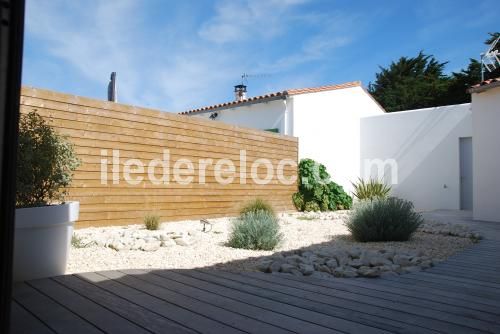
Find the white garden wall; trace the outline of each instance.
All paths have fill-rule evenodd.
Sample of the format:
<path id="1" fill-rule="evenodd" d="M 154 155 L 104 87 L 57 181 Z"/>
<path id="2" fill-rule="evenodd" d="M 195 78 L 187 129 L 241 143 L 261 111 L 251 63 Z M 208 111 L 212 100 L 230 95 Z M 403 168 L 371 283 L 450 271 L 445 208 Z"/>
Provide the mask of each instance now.
<path id="1" fill-rule="evenodd" d="M 500 87 L 495 87 L 480 93 L 472 93 L 472 119 L 474 135 L 473 145 L 474 177 L 474 188 L 473 195 L 474 211 L 473 213 L 474 219 L 500 222 Z"/>
<path id="2" fill-rule="evenodd" d="M 356 181 L 359 176 L 360 164 L 360 117 L 375 115 L 383 115 L 384 111 L 361 86 L 344 89 L 292 96 L 293 106 L 293 136 L 299 137 L 299 158 L 311 158 L 324 164 L 335 182 L 341 185 L 349 192 L 352 188 L 351 181 Z"/>
<path id="3" fill-rule="evenodd" d="M 376 168 L 365 170 L 365 163 L 373 159 L 393 159 L 397 164 L 397 183 L 393 185 L 393 195 L 412 201 L 417 210 L 452 209 L 460 209 L 460 203 L 459 137 L 472 137 L 472 125 L 470 104 L 448 106 L 392 113 L 377 116 L 362 118 L 361 123 L 361 173 L 366 178 L 374 175 Z M 387 181 L 391 181 L 390 175 L 393 170 L 386 165 L 385 176 Z"/>

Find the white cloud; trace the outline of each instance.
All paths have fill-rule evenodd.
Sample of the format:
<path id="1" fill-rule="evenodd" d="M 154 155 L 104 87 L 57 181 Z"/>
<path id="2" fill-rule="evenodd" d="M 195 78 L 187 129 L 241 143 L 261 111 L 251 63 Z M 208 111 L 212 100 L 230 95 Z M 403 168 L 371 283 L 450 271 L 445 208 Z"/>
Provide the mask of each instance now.
<path id="1" fill-rule="evenodd" d="M 283 34 L 286 30 L 287 24 L 290 20 L 289 12 L 295 7 L 308 1 L 303 0 L 246 0 L 232 1 L 226 0 L 219 2 L 216 6 L 216 15 L 202 26 L 199 31 L 199 35 L 206 40 L 218 43 L 241 42 L 256 38 L 271 39 Z"/>

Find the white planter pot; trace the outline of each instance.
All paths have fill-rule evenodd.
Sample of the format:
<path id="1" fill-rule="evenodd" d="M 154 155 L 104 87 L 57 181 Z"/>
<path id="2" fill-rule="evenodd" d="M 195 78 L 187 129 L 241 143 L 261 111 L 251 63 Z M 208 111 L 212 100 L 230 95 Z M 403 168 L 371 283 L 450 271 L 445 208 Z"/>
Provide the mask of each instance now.
<path id="1" fill-rule="evenodd" d="M 69 202 L 59 205 L 52 205 L 39 207 L 16 209 L 15 226 L 14 251 L 13 276 L 13 281 L 21 281 L 53 276 L 62 275 L 65 273 L 68 254 L 72 237 L 74 222 L 78 220 L 79 210 L 79 202 Z"/>

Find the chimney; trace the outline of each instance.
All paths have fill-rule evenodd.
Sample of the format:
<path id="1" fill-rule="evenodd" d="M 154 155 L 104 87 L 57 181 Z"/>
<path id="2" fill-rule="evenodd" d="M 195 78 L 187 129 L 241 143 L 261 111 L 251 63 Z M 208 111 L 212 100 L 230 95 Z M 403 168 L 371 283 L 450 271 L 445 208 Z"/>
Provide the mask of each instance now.
<path id="1" fill-rule="evenodd" d="M 240 84 L 235 86 L 234 87 L 235 97 L 235 101 L 241 101 L 245 99 L 246 99 L 247 86 L 242 84 Z"/>
<path id="2" fill-rule="evenodd" d="M 116 77 L 116 72 L 112 72 L 110 77 L 110 81 L 108 85 L 108 101 L 115 102 L 117 102 L 117 96 Z"/>

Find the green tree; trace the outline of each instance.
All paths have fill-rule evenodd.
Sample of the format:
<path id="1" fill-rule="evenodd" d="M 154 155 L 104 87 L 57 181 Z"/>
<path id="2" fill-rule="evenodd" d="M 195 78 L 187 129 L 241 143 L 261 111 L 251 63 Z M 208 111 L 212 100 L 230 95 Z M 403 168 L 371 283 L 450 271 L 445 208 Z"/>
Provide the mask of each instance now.
<path id="1" fill-rule="evenodd" d="M 425 55 L 422 51 L 415 57 L 402 57 L 396 62 L 392 62 L 388 68 L 380 67 L 380 72 L 376 74 L 376 78 L 375 82 L 369 85 L 369 92 L 385 107 L 386 111 L 391 112 L 403 110 L 423 108 L 442 105 L 449 85 L 449 79 L 444 73 L 444 69 L 446 62 L 440 63 L 431 55 Z"/>
<path id="2" fill-rule="evenodd" d="M 447 104 L 452 104 L 467 103 L 471 101 L 470 95 L 467 91 L 468 88 L 480 82 L 481 80 L 481 62 L 475 59 L 471 59 L 466 69 L 464 69 L 459 72 L 453 72 L 450 77 L 450 81 L 446 100 Z M 496 78 L 500 77 L 500 67 L 491 72 L 484 70 L 484 79 Z M 500 36 L 499 32 L 494 33 L 489 33 L 490 37 L 483 44 L 489 45 L 494 42 L 497 37 Z M 500 50 L 500 45 L 497 45 L 495 49 Z"/>
<path id="3" fill-rule="evenodd" d="M 380 72 L 376 74 L 376 79 L 374 83 L 369 85 L 369 91 L 388 112 L 463 103 L 470 102 L 470 95 L 466 90 L 471 86 L 481 81 L 481 62 L 471 58 L 467 67 L 459 72 L 454 72 L 449 75 L 444 75 L 444 69 L 447 62 L 440 63 L 432 56 L 420 52 L 415 58 L 403 57 L 396 62 L 392 62 L 388 68 L 380 67 Z M 494 72 L 484 71 L 484 78 L 487 79 L 500 77 L 500 66 Z M 489 45 L 500 35 L 499 31 L 490 34 L 484 44 Z M 500 44 L 495 49 L 500 50 Z"/>
<path id="4" fill-rule="evenodd" d="M 471 101 L 471 97 L 467 90 L 471 86 L 480 82 L 481 80 L 481 63 L 474 59 L 470 59 L 470 62 L 467 68 L 462 70 L 459 72 L 453 72 L 450 77 L 449 86 L 446 99 L 447 104 L 454 104 L 467 103 Z"/>

